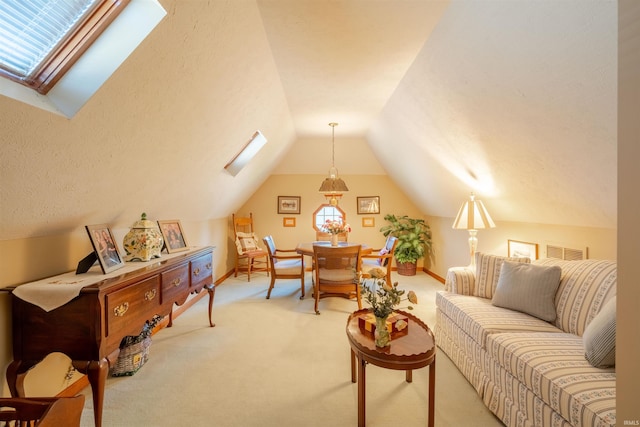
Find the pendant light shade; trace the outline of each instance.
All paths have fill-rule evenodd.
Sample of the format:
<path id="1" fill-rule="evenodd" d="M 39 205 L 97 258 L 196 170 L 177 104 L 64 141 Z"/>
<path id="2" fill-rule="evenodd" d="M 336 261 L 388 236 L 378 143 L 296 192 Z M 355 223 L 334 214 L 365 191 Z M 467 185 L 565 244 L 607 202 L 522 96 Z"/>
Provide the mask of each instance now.
<path id="1" fill-rule="evenodd" d="M 321 184 L 318 192 L 324 193 L 326 197 L 330 200 L 330 204 L 334 206 L 338 204 L 338 199 L 342 197 L 342 193 L 349 191 L 346 184 L 338 175 L 338 171 L 335 165 L 335 127 L 338 123 L 333 122 L 328 125 L 332 127 L 332 165 L 329 171 L 329 175 Z"/>

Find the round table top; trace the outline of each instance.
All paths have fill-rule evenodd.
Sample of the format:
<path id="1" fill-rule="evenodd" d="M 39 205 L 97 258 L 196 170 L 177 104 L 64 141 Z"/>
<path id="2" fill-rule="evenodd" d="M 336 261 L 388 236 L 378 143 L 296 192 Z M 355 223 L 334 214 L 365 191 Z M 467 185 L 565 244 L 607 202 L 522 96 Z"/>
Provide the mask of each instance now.
<path id="1" fill-rule="evenodd" d="M 415 316 L 404 311 L 394 310 L 408 318 L 408 332 L 402 335 L 394 336 L 389 346 L 384 348 L 376 347 L 372 334 L 361 332 L 358 318 L 372 312 L 371 309 L 364 309 L 355 312 L 350 315 L 347 322 L 346 331 L 352 350 L 367 361 L 375 365 L 391 369 L 404 370 L 417 369 L 431 364 L 435 358 L 436 351 L 434 335 L 428 326 Z"/>
<path id="2" fill-rule="evenodd" d="M 313 256 L 314 252 L 313 247 L 314 245 L 331 247 L 331 241 L 314 241 L 316 242 L 299 243 L 296 248 L 296 252 L 303 255 Z M 358 243 L 350 242 L 339 242 L 337 247 L 347 247 L 361 245 L 361 254 L 366 254 L 371 252 L 371 248 L 366 245 Z"/>

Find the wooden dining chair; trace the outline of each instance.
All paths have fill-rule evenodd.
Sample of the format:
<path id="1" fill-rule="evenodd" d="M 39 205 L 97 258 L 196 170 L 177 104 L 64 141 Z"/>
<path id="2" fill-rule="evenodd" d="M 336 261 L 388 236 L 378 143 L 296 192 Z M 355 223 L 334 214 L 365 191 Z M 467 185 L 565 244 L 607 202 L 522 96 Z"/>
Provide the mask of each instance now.
<path id="1" fill-rule="evenodd" d="M 0 398 L 0 426 L 41 427 L 79 427 L 85 399 L 85 395 L 78 395 L 74 397 L 12 398 Z"/>
<path id="2" fill-rule="evenodd" d="M 259 247 L 258 239 L 254 230 L 252 213 L 247 217 L 236 217 L 234 213 L 232 216 L 236 253 L 234 277 L 237 277 L 239 271 L 246 271 L 248 280 L 250 282 L 252 272 L 265 271 L 269 274 L 268 252 Z"/>
<path id="3" fill-rule="evenodd" d="M 381 268 L 385 273 L 386 282 L 391 285 L 391 277 L 393 254 L 398 243 L 398 238 L 390 235 L 387 239 L 384 247 L 380 249 L 372 249 L 370 253 L 362 255 L 361 270 L 363 274 L 369 274 L 369 272 L 375 268 Z"/>
<path id="4" fill-rule="evenodd" d="M 362 309 L 359 281 L 359 275 L 361 258 L 361 245 L 344 246 L 334 247 L 322 245 L 314 245 L 314 278 L 313 285 L 315 302 L 314 307 L 316 314 L 321 314 L 318 307 L 320 298 L 339 296 L 351 299 L 356 298 L 358 305 L 358 309 Z"/>
<path id="5" fill-rule="evenodd" d="M 278 249 L 275 244 L 273 237 L 269 235 L 262 239 L 267 249 L 269 256 L 271 279 L 270 286 L 267 293 L 266 299 L 269 299 L 275 284 L 276 279 L 300 279 L 301 285 L 301 294 L 300 299 L 303 299 L 305 295 L 305 282 L 304 284 L 305 271 L 304 256 L 297 253 L 295 249 Z"/>

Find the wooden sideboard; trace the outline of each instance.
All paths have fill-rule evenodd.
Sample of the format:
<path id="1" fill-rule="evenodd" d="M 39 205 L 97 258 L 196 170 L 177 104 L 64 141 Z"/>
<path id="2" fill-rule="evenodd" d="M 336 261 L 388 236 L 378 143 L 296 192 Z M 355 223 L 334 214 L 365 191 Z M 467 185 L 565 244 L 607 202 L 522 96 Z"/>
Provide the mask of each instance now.
<path id="1" fill-rule="evenodd" d="M 18 375 L 37 363 L 51 352 L 63 352 L 71 358 L 76 369 L 87 374 L 92 390 L 95 423 L 97 427 L 101 426 L 105 382 L 109 371 L 109 363 L 113 364 L 118 357 L 120 344 L 123 337 L 129 335 L 138 336 L 146 320 L 150 320 L 154 315 L 169 316 L 169 327 L 172 323 L 172 307 L 184 304 L 190 294 L 207 290 L 209 294 L 209 323 L 212 328 L 212 308 L 215 292 L 212 274 L 213 270 L 212 247 L 196 248 L 164 260 L 160 258 L 157 262 L 147 263 L 139 269 L 119 275 L 82 288 L 79 296 L 58 308 L 48 312 L 15 296 L 12 297 L 13 341 L 13 360 L 7 369 L 7 380 L 12 395 L 17 396 L 16 380 Z"/>

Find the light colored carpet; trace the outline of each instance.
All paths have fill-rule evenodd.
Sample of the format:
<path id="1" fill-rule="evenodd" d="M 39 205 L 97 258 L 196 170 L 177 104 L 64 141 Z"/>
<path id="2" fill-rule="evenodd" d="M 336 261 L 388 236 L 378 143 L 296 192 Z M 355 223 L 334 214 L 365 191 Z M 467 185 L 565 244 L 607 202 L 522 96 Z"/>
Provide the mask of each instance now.
<path id="1" fill-rule="evenodd" d="M 357 302 L 339 298 L 325 298 L 320 301 L 321 316 L 314 315 L 310 277 L 307 273 L 307 296 L 301 301 L 299 280 L 278 280 L 270 300 L 265 299 L 268 286 L 266 274 L 256 274 L 248 284 L 246 278 L 228 279 L 217 287 L 213 313 L 216 328 L 209 328 L 207 320 L 207 297 L 203 299 L 174 321 L 173 327 L 162 330 L 153 337 L 149 362 L 132 377 L 108 378 L 105 393 L 103 423 L 105 427 L 136 426 L 209 426 L 224 427 L 357 426 L 357 385 L 350 381 L 350 349 L 345 332 L 346 321 L 349 314 L 357 309 Z M 428 368 L 414 371 L 412 384 L 404 382 L 404 373 L 368 365 L 366 420 L 369 427 L 425 426 L 427 422 Z M 445 355 L 438 349 L 436 374 L 435 425 L 440 426 L 498 426 L 502 425 L 486 408 L 470 385 Z M 431 326 L 435 321 L 435 292 L 444 286 L 423 272 L 411 277 L 393 274 L 393 280 L 400 282 L 400 287 L 417 292 L 419 303 L 412 312 Z M 93 426 L 93 403 L 88 388 L 81 426 Z"/>

